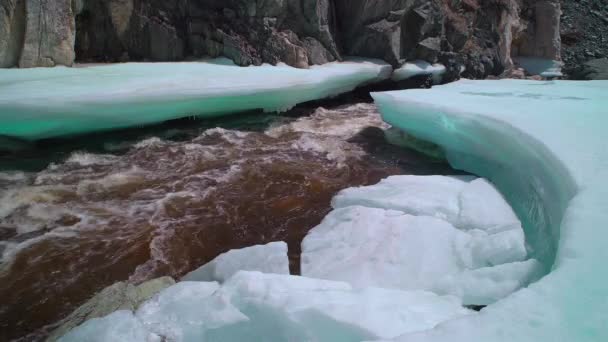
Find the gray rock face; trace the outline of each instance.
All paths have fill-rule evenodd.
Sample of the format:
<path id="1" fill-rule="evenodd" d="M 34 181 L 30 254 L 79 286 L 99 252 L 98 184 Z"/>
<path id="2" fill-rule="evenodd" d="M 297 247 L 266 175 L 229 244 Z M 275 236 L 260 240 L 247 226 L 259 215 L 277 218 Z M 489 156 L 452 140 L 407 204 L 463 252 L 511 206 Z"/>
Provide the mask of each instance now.
<path id="1" fill-rule="evenodd" d="M 26 68 L 40 66 L 71 65 L 75 57 L 74 47 L 75 37 L 75 9 L 71 0 L 0 0 L 0 67 L 10 67 L 17 66 Z"/>
<path id="2" fill-rule="evenodd" d="M 608 80 L 608 58 L 601 58 L 588 61 L 580 66 L 573 70 L 571 74 L 571 78 L 577 80 Z"/>
<path id="3" fill-rule="evenodd" d="M 162 290 L 176 283 L 171 277 L 163 277 L 148 281 L 137 286 L 121 282 L 111 285 L 103 290 L 77 309 L 70 315 L 60 322 L 60 326 L 48 337 L 47 342 L 54 342 L 71 330 L 89 319 L 101 317 L 105 316 L 119 310 L 136 310 L 143 303 Z"/>
<path id="4" fill-rule="evenodd" d="M 188 38 L 191 54 L 197 57 L 208 55 L 214 57 L 222 55 L 229 57 L 237 64 L 242 65 L 284 62 L 289 65 L 304 68 L 311 64 L 324 63 L 341 58 L 333 37 L 334 27 L 332 2 L 328 0 L 273 0 L 252 2 L 244 0 L 218 1 L 219 0 L 203 1 L 189 2 L 189 19 Z"/>
<path id="5" fill-rule="evenodd" d="M 530 56 L 554 60 L 561 60 L 560 51 L 561 46 L 560 29 L 560 22 L 561 8 L 559 0 L 542 0 L 538 1 L 526 0 L 523 5 L 522 11 L 522 21 L 524 25 L 523 31 L 518 34 L 513 44 L 514 50 L 512 54 L 518 56 Z"/>
<path id="6" fill-rule="evenodd" d="M 429 62 L 441 62 L 448 67 L 446 80 L 457 78 L 464 67 L 466 77 L 481 78 L 498 74 L 513 67 L 511 57 L 520 55 L 556 59 L 560 58 L 560 3 L 556 0 L 336 0 L 86 0 L 0 0 L 0 48 L 0 66 L 33 66 L 70 65 L 74 59 L 85 62 L 154 61 L 169 61 L 190 58 L 226 56 L 239 65 L 283 62 L 301 68 L 341 59 L 343 54 L 383 59 L 396 67 L 408 60 L 423 59 Z"/>
<path id="7" fill-rule="evenodd" d="M 25 0 L 26 17 L 25 34 L 19 65 L 20 67 L 25 68 L 41 66 L 48 67 L 58 65 L 71 65 L 75 58 L 74 46 L 75 38 L 75 16 L 72 7 L 72 0 Z"/>
<path id="8" fill-rule="evenodd" d="M 0 67 L 11 67 L 17 65 L 21 54 L 21 48 L 24 36 L 25 22 L 25 0 L 0 0 Z"/>
<path id="9" fill-rule="evenodd" d="M 185 17 L 187 0 L 169 1 L 156 0 L 152 1 L 136 0 L 87 0 L 81 13 L 76 19 L 77 35 L 75 50 L 79 61 L 94 62 L 115 62 L 133 60 L 169 61 L 182 60 L 186 55 L 185 51 L 186 47 L 185 36 L 186 28 Z"/>
<path id="10" fill-rule="evenodd" d="M 562 14 L 560 26 L 562 45 L 562 59 L 564 63 L 564 71 L 568 74 L 576 73 L 580 66 L 591 60 L 604 58 L 608 58 L 608 3 L 604 0 L 581 0 L 577 1 L 569 0 L 564 0 L 562 3 Z"/>

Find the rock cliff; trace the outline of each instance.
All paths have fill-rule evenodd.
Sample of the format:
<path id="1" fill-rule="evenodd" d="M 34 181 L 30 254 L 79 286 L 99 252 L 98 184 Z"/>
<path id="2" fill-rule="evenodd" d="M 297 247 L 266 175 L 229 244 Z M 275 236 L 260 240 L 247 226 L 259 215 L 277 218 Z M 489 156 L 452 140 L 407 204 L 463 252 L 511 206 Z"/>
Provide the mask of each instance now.
<path id="1" fill-rule="evenodd" d="M 419 59 L 446 64 L 449 78 L 455 78 L 464 70 L 464 76 L 474 78 L 498 75 L 514 66 L 510 57 L 520 55 L 560 60 L 560 4 L 558 0 L 258 0 L 178 0 L 174 1 L 152 0 L 0 0 L 0 67 L 22 67 L 70 65 L 74 62 L 165 61 L 182 60 L 192 58 L 226 56 L 240 65 L 283 62 L 301 68 L 341 59 L 345 55 L 379 58 L 397 66 L 408 60 Z"/>

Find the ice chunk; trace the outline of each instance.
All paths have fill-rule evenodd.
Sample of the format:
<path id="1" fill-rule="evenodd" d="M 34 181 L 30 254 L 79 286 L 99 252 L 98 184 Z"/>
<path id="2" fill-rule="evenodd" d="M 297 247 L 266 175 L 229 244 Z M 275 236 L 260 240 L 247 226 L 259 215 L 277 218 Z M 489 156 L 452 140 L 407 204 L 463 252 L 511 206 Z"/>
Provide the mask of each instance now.
<path id="1" fill-rule="evenodd" d="M 549 59 L 538 58 L 534 57 L 516 57 L 515 60 L 516 65 L 520 66 L 530 74 L 535 75 L 539 75 L 543 77 L 550 78 L 560 77 L 564 75 L 561 70 L 563 63 L 562 62 Z"/>
<path id="2" fill-rule="evenodd" d="M 496 233 L 489 234 L 484 231 L 477 230 L 469 231 L 471 237 L 471 244 L 466 247 L 470 248 L 471 261 L 466 264 L 473 268 L 499 265 L 515 261 L 521 261 L 525 260 L 527 253 L 525 245 L 525 236 L 522 228 L 519 225 L 511 229 L 506 230 Z"/>
<path id="3" fill-rule="evenodd" d="M 138 319 L 134 316 L 132 312 L 127 310 L 117 311 L 109 315 L 102 318 L 95 318 L 88 321 L 59 339 L 58 342 L 108 342 L 112 341 L 137 342 L 160 342 L 161 338 L 149 332 Z"/>
<path id="4" fill-rule="evenodd" d="M 465 305 L 489 305 L 500 299 L 504 298 L 516 291 L 528 285 L 529 281 L 534 281 L 539 279 L 543 272 L 542 265 L 533 258 L 527 261 L 508 263 L 492 267 L 487 267 L 470 270 L 466 270 L 458 274 L 449 274 L 439 279 L 432 288 L 433 292 L 440 294 L 451 294 L 460 297 Z"/>
<path id="5" fill-rule="evenodd" d="M 418 216 L 432 216 L 452 222 L 456 222 L 458 218 L 460 209 L 458 199 L 458 195 L 463 189 L 469 179 L 465 178 L 438 176 L 391 176 L 372 186 L 345 189 L 335 196 L 332 202 L 333 208 L 342 208 L 355 205 L 377 208 L 391 209 Z"/>
<path id="6" fill-rule="evenodd" d="M 403 289 L 430 289 L 435 280 L 446 274 L 457 273 L 464 268 L 461 252 L 470 239 L 469 235 L 455 228 L 445 221 L 427 216 L 411 216 L 398 211 L 353 206 L 332 211 L 320 225 L 311 230 L 302 243 L 301 271 L 304 276 L 349 282 L 359 288 L 363 288 L 372 286 Z"/>
<path id="7" fill-rule="evenodd" d="M 521 228 L 493 234 L 475 230 L 470 232 L 459 230 L 446 221 L 433 217 L 408 215 L 398 211 L 356 206 L 351 206 L 335 210 L 328 215 L 320 225 L 311 230 L 302 243 L 301 271 L 304 276 L 343 281 L 353 284 L 356 288 L 379 287 L 412 290 L 434 290 L 436 283 L 450 275 L 449 279 L 470 278 L 469 270 L 525 260 L 526 256 L 523 232 Z M 498 278 L 483 272 L 479 278 L 485 275 L 495 278 L 489 280 L 504 288 L 511 288 L 513 284 L 526 284 L 529 279 L 525 273 L 510 273 L 522 277 L 516 279 Z M 475 289 L 465 293 L 458 288 L 452 293 L 445 291 L 441 293 L 473 297 Z M 464 304 L 487 304 L 484 299 L 483 303 L 468 302 Z M 505 297 L 501 294 L 493 300 Z M 509 284 L 501 284 L 507 280 Z"/>
<path id="8" fill-rule="evenodd" d="M 266 245 L 262 245 L 254 246 L 242 249 L 232 250 L 220 255 L 210 262 L 184 276 L 181 281 L 214 281 L 223 282 L 239 271 L 241 270 L 254 271 L 259 271 L 264 273 L 289 274 L 289 260 L 287 254 L 288 248 L 286 242 L 273 242 Z"/>
<path id="9" fill-rule="evenodd" d="M 255 272 L 241 272 L 226 283 L 222 291 L 230 293 L 240 308 L 251 318 L 250 325 L 268 317 L 260 316 L 259 312 L 273 312 L 278 317 L 290 320 L 301 333 L 295 341 L 358 341 L 375 336 L 375 338 L 388 338 L 399 335 L 401 331 L 418 331 L 430 328 L 445 320 L 471 313 L 462 307 L 459 300 L 450 296 L 441 297 L 429 292 L 419 291 L 410 292 L 372 288 L 361 290 L 353 290 L 348 284 L 293 276 L 263 274 Z M 257 338 L 242 336 L 249 340 L 286 341 L 288 335 L 282 336 L 270 332 Z M 281 330 L 275 324 L 273 330 Z M 273 326 L 272 321 L 264 324 Z"/>
<path id="10" fill-rule="evenodd" d="M 521 229 L 520 222 L 511 207 L 493 185 L 489 183 L 486 179 L 480 178 L 466 184 L 459 195 L 460 212 L 456 224 L 463 229 L 478 229 L 490 232 L 498 232 L 515 228 Z"/>
<path id="11" fill-rule="evenodd" d="M 140 307 L 136 314 L 137 318 L 142 322 L 147 329 L 171 341 L 205 341 L 205 337 L 208 330 L 217 328 L 243 321 L 248 321 L 247 317 L 231 304 L 229 298 L 216 294 L 219 287 L 218 283 L 212 282 L 181 282 L 162 292 L 157 296 Z"/>
<path id="12" fill-rule="evenodd" d="M 250 341 L 351 341 L 356 342 L 364 340 L 383 338 L 393 338 L 408 332 L 413 332 L 431 328 L 443 321 L 473 313 L 462 307 L 458 298 L 451 296 L 439 296 L 430 292 L 418 291 L 409 292 L 374 288 L 355 290 L 347 283 L 292 276 L 240 271 L 220 287 L 217 283 L 193 282 L 182 282 L 165 290 L 142 306 L 134 316 L 129 312 L 122 311 L 103 318 L 89 321 L 64 337 L 65 341 L 145 341 L 154 338 L 178 342 L 219 341 L 225 342 Z M 127 335 L 122 326 L 130 326 L 131 335 Z"/>
<path id="13" fill-rule="evenodd" d="M 289 109 L 298 103 L 328 97 L 349 91 L 360 85 L 388 78 L 393 68 L 382 62 L 358 60 L 330 63 L 304 70 L 285 66 L 271 66 L 267 65 L 245 68 L 212 60 L 205 62 L 158 63 L 131 63 L 79 68 L 37 68 L 24 70 L 0 69 L 0 135 L 30 140 L 161 122 L 167 120 L 191 116 L 206 117 L 224 115 L 245 110 L 260 109 L 267 111 L 277 111 Z"/>
<path id="14" fill-rule="evenodd" d="M 332 204 L 334 208 L 339 208 L 354 205 L 398 210 L 409 214 L 431 216 L 445 220 L 462 229 L 478 229 L 490 232 L 513 229 L 521 229 L 519 220 L 509 205 L 498 191 L 486 180 L 463 176 L 457 177 L 435 176 L 392 176 L 373 186 L 346 189 L 340 192 L 333 200 Z"/>
<path id="15" fill-rule="evenodd" d="M 568 341 L 587 342 L 608 341 L 606 325 L 608 318 L 608 292 L 605 262 L 608 258 L 608 230 L 603 228 L 608 225 L 608 189 L 605 181 L 608 177 L 608 141 L 605 137 L 608 124 L 608 81 L 577 82 L 567 81 L 546 82 L 513 80 L 485 81 L 463 80 L 428 90 L 413 90 L 372 94 L 386 121 L 409 133 L 442 146 L 452 166 L 489 178 L 505 196 L 522 221 L 533 255 L 549 273 L 537 282 L 487 307 L 478 314 L 447 322 L 429 331 L 403 336 L 400 341 Z"/>
<path id="16" fill-rule="evenodd" d="M 409 79 L 416 76 L 420 76 L 427 75 L 432 77 L 433 83 L 437 84 L 441 83 L 442 78 L 446 71 L 445 65 L 439 64 L 431 64 L 425 61 L 419 60 L 406 63 L 401 67 L 397 69 L 393 72 L 392 79 L 395 81 L 401 81 Z"/>

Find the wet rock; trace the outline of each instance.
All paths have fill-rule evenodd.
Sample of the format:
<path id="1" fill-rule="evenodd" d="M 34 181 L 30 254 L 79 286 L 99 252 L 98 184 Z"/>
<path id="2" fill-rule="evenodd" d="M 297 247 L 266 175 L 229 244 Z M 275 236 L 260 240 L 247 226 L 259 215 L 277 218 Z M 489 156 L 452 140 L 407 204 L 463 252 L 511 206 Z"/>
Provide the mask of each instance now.
<path id="1" fill-rule="evenodd" d="M 87 302 L 81 306 L 60 322 L 60 326 L 48 337 L 47 342 L 57 341 L 61 337 L 71 330 L 89 319 L 102 317 L 119 310 L 136 310 L 143 303 L 159 292 L 176 283 L 171 277 L 162 277 L 145 282 L 137 286 L 123 282 L 116 283 L 106 288 L 97 294 Z"/>

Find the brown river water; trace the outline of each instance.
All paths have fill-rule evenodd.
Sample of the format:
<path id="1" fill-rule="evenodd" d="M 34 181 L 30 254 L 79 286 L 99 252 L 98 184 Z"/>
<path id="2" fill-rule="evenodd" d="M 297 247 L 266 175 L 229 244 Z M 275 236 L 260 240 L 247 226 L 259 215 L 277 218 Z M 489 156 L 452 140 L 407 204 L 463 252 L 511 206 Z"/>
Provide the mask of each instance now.
<path id="1" fill-rule="evenodd" d="M 375 183 L 387 176 L 397 174 L 454 174 L 447 164 L 432 160 L 415 152 L 392 146 L 384 142 L 383 131 L 387 128 L 372 104 L 361 103 L 328 108 L 302 107 L 280 116 L 259 113 L 211 122 L 183 121 L 158 127 L 149 132 L 144 129 L 106 136 L 90 136 L 39 152 L 44 158 L 34 153 L 0 158 L 4 171 L 0 172 L 0 340 L 42 340 L 55 323 L 100 290 L 118 281 L 127 280 L 136 283 L 167 274 L 177 278 L 230 249 L 281 240 L 288 242 L 292 273 L 299 273 L 300 240 L 329 212 L 331 197 L 344 188 Z M 88 148 L 89 141 L 94 141 L 102 147 Z"/>

